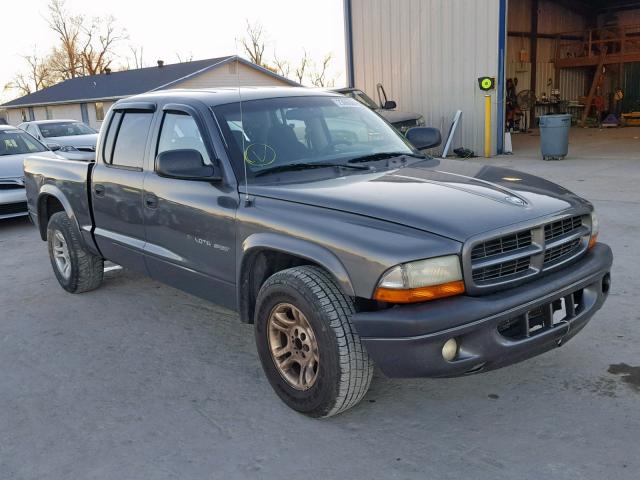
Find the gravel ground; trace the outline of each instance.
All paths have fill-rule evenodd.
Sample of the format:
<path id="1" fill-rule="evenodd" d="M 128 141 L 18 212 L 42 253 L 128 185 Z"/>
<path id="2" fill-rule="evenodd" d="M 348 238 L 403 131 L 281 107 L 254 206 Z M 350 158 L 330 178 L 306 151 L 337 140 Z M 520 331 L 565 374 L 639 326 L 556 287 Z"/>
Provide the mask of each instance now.
<path id="1" fill-rule="evenodd" d="M 272 392 L 262 373 L 254 347 L 252 326 L 240 324 L 235 314 L 124 270 L 109 272 L 102 289 L 82 295 L 67 295 L 56 283 L 43 244 L 27 220 L 0 221 L 0 479 L 184 479 L 316 477 L 322 478 L 555 479 L 637 479 L 640 468 L 640 332 L 638 259 L 640 255 L 640 143 L 628 128 L 620 152 L 598 151 L 600 133 L 582 133 L 573 149 L 593 154 L 591 158 L 551 163 L 538 161 L 535 154 L 495 158 L 489 163 L 508 165 L 553 179 L 595 202 L 601 216 L 601 239 L 615 250 L 612 296 L 586 329 L 566 346 L 521 364 L 477 376 L 443 380 L 390 380 L 377 373 L 364 403 L 344 414 L 324 421 L 311 420 L 287 409 Z M 516 141 L 523 145 L 531 141 L 523 137 Z"/>

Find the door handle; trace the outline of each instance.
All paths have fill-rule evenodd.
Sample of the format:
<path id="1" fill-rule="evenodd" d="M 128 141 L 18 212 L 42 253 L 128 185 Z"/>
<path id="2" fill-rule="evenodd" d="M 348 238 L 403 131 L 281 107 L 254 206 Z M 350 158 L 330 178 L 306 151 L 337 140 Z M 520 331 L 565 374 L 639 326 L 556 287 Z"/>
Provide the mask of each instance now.
<path id="1" fill-rule="evenodd" d="M 95 195 L 101 197 L 105 195 L 105 190 L 106 192 L 104 185 L 99 184 L 95 184 L 97 185 L 94 185 L 94 191 Z"/>
<path id="2" fill-rule="evenodd" d="M 144 200 L 146 207 L 151 208 L 156 208 L 158 204 L 158 199 L 155 195 L 151 194 L 145 194 L 144 199 Z"/>

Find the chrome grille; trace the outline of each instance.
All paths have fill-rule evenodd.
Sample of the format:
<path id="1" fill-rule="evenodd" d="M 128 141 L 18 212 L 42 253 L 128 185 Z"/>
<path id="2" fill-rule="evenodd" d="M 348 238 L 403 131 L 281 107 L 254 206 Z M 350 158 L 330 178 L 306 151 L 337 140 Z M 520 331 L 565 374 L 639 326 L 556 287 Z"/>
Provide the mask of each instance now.
<path id="1" fill-rule="evenodd" d="M 530 257 L 504 262 L 491 266 L 481 268 L 473 270 L 473 280 L 476 282 L 482 282 L 505 277 L 527 271 L 530 267 Z"/>
<path id="2" fill-rule="evenodd" d="M 582 217 L 578 216 L 573 217 L 561 220 L 545 225 L 544 229 L 545 231 L 545 240 L 549 241 L 553 239 L 566 234 L 582 226 Z"/>
<path id="3" fill-rule="evenodd" d="M 470 289 L 500 286 L 526 278 L 554 268 L 577 257 L 586 251 L 590 232 L 590 221 L 588 216 L 572 216 L 545 223 L 533 225 L 532 227 L 485 239 L 472 243 L 465 259 L 465 278 Z"/>
<path id="4" fill-rule="evenodd" d="M 502 237 L 484 242 L 477 245 L 473 248 L 471 255 L 471 260 L 476 260 L 513 251 L 525 247 L 530 246 L 532 242 L 531 231 L 527 230 L 516 233 L 513 235 Z"/>
<path id="5" fill-rule="evenodd" d="M 566 255 L 572 254 L 580 245 L 581 239 L 578 238 L 568 243 L 565 243 L 555 247 L 550 248 L 545 251 L 544 262 L 546 264 L 553 262 L 558 259 Z"/>

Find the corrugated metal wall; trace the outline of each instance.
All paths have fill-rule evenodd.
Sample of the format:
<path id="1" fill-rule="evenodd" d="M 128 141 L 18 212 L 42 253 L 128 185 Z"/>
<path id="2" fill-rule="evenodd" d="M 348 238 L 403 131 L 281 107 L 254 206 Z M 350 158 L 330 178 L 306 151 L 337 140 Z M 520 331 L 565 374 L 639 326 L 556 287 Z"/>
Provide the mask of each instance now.
<path id="1" fill-rule="evenodd" d="M 376 99 L 376 84 L 382 82 L 389 98 L 397 101 L 399 110 L 416 111 L 424 115 L 429 125 L 442 128 L 445 135 L 457 109 L 463 110 L 463 118 L 455 144 L 473 149 L 479 154 L 483 151 L 484 121 L 484 97 L 477 84 L 477 78 L 484 75 L 498 76 L 498 64 L 499 0 L 351 0 L 352 18 L 354 75 L 355 85 Z M 494 93 L 493 125 L 496 129 L 496 102 Z M 497 135 L 494 135 L 494 152 Z"/>

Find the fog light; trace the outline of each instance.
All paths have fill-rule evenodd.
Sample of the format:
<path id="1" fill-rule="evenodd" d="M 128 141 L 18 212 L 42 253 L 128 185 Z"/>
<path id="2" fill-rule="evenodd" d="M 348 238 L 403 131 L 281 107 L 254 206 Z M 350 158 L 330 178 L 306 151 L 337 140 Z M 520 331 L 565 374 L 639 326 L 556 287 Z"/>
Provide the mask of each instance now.
<path id="1" fill-rule="evenodd" d="M 458 352 L 458 343 L 454 338 L 450 338 L 452 339 L 447 340 L 444 345 L 442 349 L 442 356 L 446 361 L 450 361 L 454 360 Z"/>

